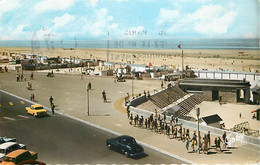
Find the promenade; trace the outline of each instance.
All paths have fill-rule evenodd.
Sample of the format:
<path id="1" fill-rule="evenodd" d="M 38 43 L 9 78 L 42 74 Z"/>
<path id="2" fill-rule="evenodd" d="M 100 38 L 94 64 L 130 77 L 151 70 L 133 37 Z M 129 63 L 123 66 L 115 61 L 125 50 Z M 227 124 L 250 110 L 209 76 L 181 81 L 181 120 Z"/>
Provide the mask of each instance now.
<path id="1" fill-rule="evenodd" d="M 79 74 L 57 74 L 52 78 L 47 77 L 45 73 L 34 72 L 34 80 L 29 80 L 30 74 L 32 72 L 23 72 L 27 79 L 27 81 L 20 82 L 16 82 L 16 72 L 11 71 L 8 73 L 0 73 L 0 88 L 3 90 L 29 100 L 31 92 L 35 95 L 35 102 L 50 108 L 49 99 L 51 95 L 54 99 L 54 103 L 56 106 L 56 111 L 69 115 L 94 124 L 119 133 L 133 136 L 139 141 L 155 147 L 160 150 L 176 156 L 193 163 L 204 164 L 256 164 L 260 162 L 260 153 L 259 146 L 256 146 L 248 144 L 242 144 L 236 149 L 230 149 L 231 153 L 218 153 L 206 155 L 207 154 L 187 153 L 185 147 L 185 143 L 177 140 L 167 138 L 167 136 L 153 132 L 152 131 L 135 127 L 129 124 L 126 113 L 122 106 L 126 93 L 132 94 L 132 81 L 128 80 L 125 82 L 114 82 L 114 79 L 110 77 L 90 76 L 84 75 L 82 79 Z M 150 93 L 161 88 L 159 80 L 133 80 L 134 89 L 134 93 L 143 93 L 143 90 L 150 91 Z M 86 86 L 91 81 L 92 87 L 89 94 L 90 98 L 90 116 L 87 116 L 87 103 Z M 102 91 L 105 90 L 109 101 L 108 103 L 104 103 L 102 99 Z M 32 84 L 33 91 L 29 91 L 26 87 L 28 81 Z M 214 135 L 212 135 L 211 142 L 213 144 Z"/>

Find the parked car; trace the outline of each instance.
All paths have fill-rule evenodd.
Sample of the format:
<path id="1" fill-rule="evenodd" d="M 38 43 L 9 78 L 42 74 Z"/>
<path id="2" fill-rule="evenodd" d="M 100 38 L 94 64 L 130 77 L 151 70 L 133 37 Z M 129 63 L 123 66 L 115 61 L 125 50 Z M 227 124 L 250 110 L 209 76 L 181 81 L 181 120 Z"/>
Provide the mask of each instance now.
<path id="1" fill-rule="evenodd" d="M 17 150 L 16 150 L 6 155 L 2 162 L 2 164 L 13 164 L 13 165 L 27 162 L 27 164 L 29 160 L 32 162 L 36 160 L 38 158 L 37 153 L 23 149 L 19 149 Z"/>
<path id="2" fill-rule="evenodd" d="M 128 157 L 134 157 L 140 155 L 142 155 L 144 151 L 142 146 L 138 144 L 137 144 L 136 140 L 132 137 L 127 135 L 123 135 L 115 138 L 108 139 L 106 140 L 106 144 L 108 148 L 116 151 L 123 154 Z"/>
<path id="3" fill-rule="evenodd" d="M 0 144 L 2 144 L 6 142 L 16 142 L 16 138 L 2 137 L 0 137 Z"/>
<path id="4" fill-rule="evenodd" d="M 32 115 L 36 117 L 40 116 L 44 116 L 47 115 L 47 110 L 44 109 L 42 105 L 37 104 L 35 105 L 31 105 L 30 107 L 26 107 L 26 109 L 27 113 Z"/>
<path id="5" fill-rule="evenodd" d="M 13 151 L 17 150 L 18 149 L 26 149 L 26 146 L 23 144 L 19 144 L 16 142 L 7 142 L 0 145 L 0 161 L 2 161 L 6 155 Z"/>

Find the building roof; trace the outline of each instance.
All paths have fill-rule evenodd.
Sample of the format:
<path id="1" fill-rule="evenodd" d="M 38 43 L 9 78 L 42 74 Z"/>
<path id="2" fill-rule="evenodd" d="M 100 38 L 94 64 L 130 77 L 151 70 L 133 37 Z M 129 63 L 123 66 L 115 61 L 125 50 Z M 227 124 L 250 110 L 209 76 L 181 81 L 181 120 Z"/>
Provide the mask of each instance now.
<path id="1" fill-rule="evenodd" d="M 192 78 L 188 78 L 190 79 L 185 79 L 180 81 L 179 86 L 191 86 L 208 87 L 212 87 L 229 88 L 248 88 L 251 86 L 249 81 L 238 80 L 222 79 L 210 79 Z"/>
<path id="2" fill-rule="evenodd" d="M 207 117 L 202 117 L 202 120 L 208 124 L 210 124 L 218 122 L 223 121 L 220 117 L 219 115 L 215 114 L 214 115 L 206 116 Z"/>

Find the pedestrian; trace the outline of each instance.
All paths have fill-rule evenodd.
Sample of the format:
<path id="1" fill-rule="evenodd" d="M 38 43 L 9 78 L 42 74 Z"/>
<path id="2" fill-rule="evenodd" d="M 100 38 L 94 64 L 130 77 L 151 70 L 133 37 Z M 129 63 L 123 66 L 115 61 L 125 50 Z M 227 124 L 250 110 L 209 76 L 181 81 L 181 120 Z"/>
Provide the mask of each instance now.
<path id="1" fill-rule="evenodd" d="M 139 120 L 139 127 L 142 127 L 143 123 L 143 116 L 141 116 L 141 118 Z"/>
<path id="2" fill-rule="evenodd" d="M 189 140 L 190 139 L 186 138 L 185 144 L 187 152 L 189 152 Z"/>
<path id="3" fill-rule="evenodd" d="M 131 106 L 128 105 L 126 109 L 127 111 L 127 116 L 129 120 L 130 115 L 130 111 L 129 107 Z"/>
<path id="4" fill-rule="evenodd" d="M 163 81 L 161 81 L 161 87 L 163 90 Z"/>
<path id="5" fill-rule="evenodd" d="M 52 96 L 50 96 L 49 101 L 51 106 L 53 104 L 53 100 L 54 100 Z"/>
<path id="6" fill-rule="evenodd" d="M 147 126 L 148 122 L 146 118 L 145 121 L 145 126 L 147 130 Z"/>
<path id="7" fill-rule="evenodd" d="M 228 140 L 227 141 L 227 136 L 225 131 L 222 136 L 223 142 L 223 147 L 226 148 Z"/>
<path id="8" fill-rule="evenodd" d="M 148 89 L 147 94 L 148 99 L 150 99 L 151 95 L 150 97 L 150 93 Z"/>
<path id="9" fill-rule="evenodd" d="M 55 105 L 53 103 L 51 106 L 52 114 L 54 114 Z"/>
<path id="10" fill-rule="evenodd" d="M 8 70 L 7 66 L 5 66 L 5 67 L 5 71 L 7 74 Z"/>
<path id="11" fill-rule="evenodd" d="M 104 89 L 102 93 L 103 101 L 106 102 L 107 102 L 106 95 L 106 93 Z"/>
<path id="12" fill-rule="evenodd" d="M 207 136 L 208 144 L 209 148 L 211 145 L 210 132 L 209 130 L 208 132 Z"/>
<path id="13" fill-rule="evenodd" d="M 32 101 L 36 100 L 35 99 L 35 95 L 33 93 L 32 95 Z"/>
<path id="14" fill-rule="evenodd" d="M 33 72 L 31 72 L 30 79 L 31 80 L 33 80 Z"/>
<path id="15" fill-rule="evenodd" d="M 223 142 L 219 136 L 217 142 L 217 147 L 218 147 L 220 151 L 222 151 L 221 148 L 221 142 Z"/>
<path id="16" fill-rule="evenodd" d="M 31 99 L 31 102 L 33 97 L 31 93 L 30 95 L 30 101 Z"/>
<path id="17" fill-rule="evenodd" d="M 20 77 L 18 73 L 17 73 L 16 77 L 17 79 L 17 83 L 19 81 L 19 77 Z"/>
<path id="18" fill-rule="evenodd" d="M 131 113 L 130 118 L 130 125 L 132 125 L 133 117 Z"/>
<path id="19" fill-rule="evenodd" d="M 178 123 L 178 117 L 175 118 L 176 122 L 176 126 Z"/>
<path id="20" fill-rule="evenodd" d="M 190 138 L 189 131 L 189 129 L 186 129 L 186 137 Z"/>
<path id="21" fill-rule="evenodd" d="M 158 116 L 157 113 L 157 109 L 155 109 L 155 118 L 156 120 Z"/>
<path id="22" fill-rule="evenodd" d="M 239 118 L 243 117 L 242 116 L 241 112 L 239 115 Z"/>
<path id="23" fill-rule="evenodd" d="M 144 95 L 146 98 L 146 91 L 144 89 Z"/>
<path id="24" fill-rule="evenodd" d="M 164 122 L 166 122 L 166 113 L 164 113 Z"/>
<path id="25" fill-rule="evenodd" d="M 204 152 L 205 150 L 207 154 L 208 152 L 208 139 L 205 135 L 203 139 L 204 139 Z"/>
<path id="26" fill-rule="evenodd" d="M 88 89 L 91 90 L 91 82 L 89 82 L 88 85 Z"/>
<path id="27" fill-rule="evenodd" d="M 192 152 L 195 152 L 195 139 L 193 139 L 191 140 Z"/>

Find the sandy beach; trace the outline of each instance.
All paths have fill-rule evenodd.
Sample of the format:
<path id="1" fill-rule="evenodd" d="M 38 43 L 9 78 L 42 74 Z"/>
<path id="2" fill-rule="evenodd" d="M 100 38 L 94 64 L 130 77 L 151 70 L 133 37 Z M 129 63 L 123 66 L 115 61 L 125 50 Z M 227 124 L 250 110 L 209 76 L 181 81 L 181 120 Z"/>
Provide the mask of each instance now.
<path id="1" fill-rule="evenodd" d="M 115 49 L 74 49 L 52 48 L 54 49 L 41 48 L 37 49 L 16 47 L 1 47 L 0 50 L 1 58 L 3 58 L 3 52 L 23 54 L 34 54 L 51 57 L 70 57 L 90 59 L 103 60 L 107 60 L 107 54 L 109 54 L 109 61 L 112 62 L 131 63 L 138 64 L 147 65 L 151 62 L 153 66 L 172 67 L 181 69 L 182 65 L 182 50 L 180 49 Z M 223 70 L 230 71 L 259 72 L 259 54 L 258 50 L 231 50 L 209 49 L 183 49 L 183 62 L 185 67 L 187 65 L 193 69 Z"/>

